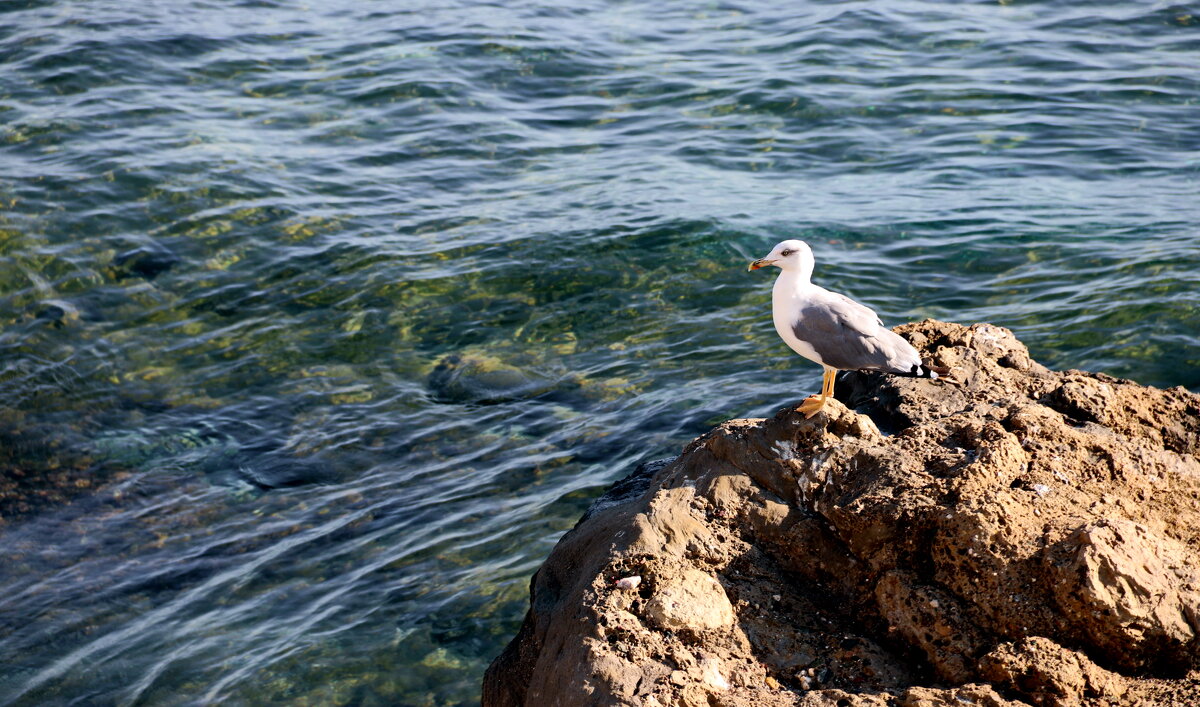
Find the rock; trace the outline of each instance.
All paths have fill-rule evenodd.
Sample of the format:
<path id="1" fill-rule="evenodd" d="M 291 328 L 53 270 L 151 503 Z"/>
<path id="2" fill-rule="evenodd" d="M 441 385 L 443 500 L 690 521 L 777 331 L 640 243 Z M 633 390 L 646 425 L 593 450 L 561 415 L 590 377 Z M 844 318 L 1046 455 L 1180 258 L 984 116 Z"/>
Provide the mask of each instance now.
<path id="1" fill-rule="evenodd" d="M 842 690 L 823 690 L 807 693 L 795 704 L 801 707 L 1005 707 L 1024 707 L 1024 703 L 1004 699 L 989 686 L 982 684 L 972 684 L 952 689 L 941 689 L 918 687 L 911 688 L 898 695 L 847 692 Z"/>
<path id="2" fill-rule="evenodd" d="M 77 323 L 82 319 L 79 309 L 71 302 L 61 299 L 47 299 L 38 302 L 34 310 L 34 318 L 48 322 L 55 326 L 61 327 Z"/>
<path id="3" fill-rule="evenodd" d="M 645 615 L 659 628 L 675 631 L 688 629 L 698 631 L 720 628 L 732 624 L 735 620 L 733 608 L 719 582 L 709 574 L 694 568 L 685 568 L 678 573 L 674 574 L 661 581 L 657 590 L 645 606 Z"/>
<path id="4" fill-rule="evenodd" d="M 935 689 L 923 687 L 912 687 L 905 691 L 897 702 L 897 707 L 963 707 L 967 705 L 978 707 L 1023 707 L 1025 703 L 1002 698 L 991 686 L 982 684 L 969 684 L 955 689 Z"/>
<path id="5" fill-rule="evenodd" d="M 1028 637 L 1015 642 L 1003 643 L 980 660 L 981 675 L 986 679 L 1008 690 L 1021 693 L 1037 705 L 1048 707 L 1066 707 L 1100 699 L 1117 700 L 1125 694 L 1126 686 L 1119 676 L 1097 666 L 1080 651 L 1069 650 L 1044 637 Z"/>
<path id="6" fill-rule="evenodd" d="M 693 442 L 674 460 L 645 466 L 598 502 L 561 541 L 532 580 L 530 609 L 518 635 L 486 672 L 484 705 L 957 705 L 1200 704 L 1200 682 L 1180 676 L 1197 669 L 1200 611 L 1200 397 L 1181 388 L 1162 391 L 1098 374 L 1050 371 L 1033 361 L 1024 346 L 1005 328 L 928 321 L 897 328 L 936 364 L 953 366 L 956 383 L 851 373 L 840 376 L 837 401 L 809 421 L 787 406 L 770 420 L 730 420 Z M 616 579 L 643 577 L 633 591 L 614 590 Z"/>
<path id="7" fill-rule="evenodd" d="M 1087 635 L 1113 663 L 1134 671 L 1149 663 L 1161 663 L 1185 672 L 1193 660 L 1196 647 L 1196 622 L 1200 612 L 1200 596 L 1191 564 L 1192 552 L 1183 544 L 1152 534 L 1145 526 L 1122 519 L 1105 519 L 1079 528 L 1047 553 L 1050 576 L 1058 578 L 1053 594 L 1062 613 L 1077 618 Z"/>
<path id="8" fill-rule="evenodd" d="M 880 612 L 893 631 L 911 645 L 920 648 L 943 680 L 958 683 L 969 682 L 973 675 L 973 663 L 971 659 L 982 651 L 984 641 L 966 615 L 962 602 L 949 593 L 934 586 L 923 585 L 916 573 L 894 570 L 882 576 L 875 587 L 876 601 Z"/>
<path id="9" fill-rule="evenodd" d="M 717 691 L 724 691 L 730 689 L 730 684 L 721 673 L 721 664 L 719 659 L 710 657 L 703 660 L 700 665 L 701 680 L 705 686 Z"/>
<path id="10" fill-rule="evenodd" d="M 120 253 L 114 258 L 113 263 L 118 269 L 119 276 L 125 277 L 132 276 L 138 276 L 148 280 L 152 280 L 181 262 L 181 258 L 173 253 L 169 248 L 159 244 L 151 244 Z"/>
<path id="11" fill-rule="evenodd" d="M 554 390 L 558 382 L 554 379 L 507 363 L 497 358 L 481 354 L 456 354 L 443 356 L 428 376 L 427 383 L 434 398 L 441 402 L 491 404 L 508 401 L 535 398 Z"/>
<path id="12" fill-rule="evenodd" d="M 636 575 L 618 579 L 614 584 L 617 589 L 626 590 L 635 590 L 641 584 L 641 577 Z"/>

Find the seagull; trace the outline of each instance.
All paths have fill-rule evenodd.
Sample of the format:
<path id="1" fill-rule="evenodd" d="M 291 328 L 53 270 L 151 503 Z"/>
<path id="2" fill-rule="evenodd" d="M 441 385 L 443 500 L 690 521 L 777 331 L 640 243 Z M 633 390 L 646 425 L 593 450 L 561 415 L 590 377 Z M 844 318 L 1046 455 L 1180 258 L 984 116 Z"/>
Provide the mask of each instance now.
<path id="1" fill-rule="evenodd" d="M 818 413 L 832 394 L 837 370 L 875 370 L 901 376 L 936 379 L 949 373 L 949 369 L 923 362 L 915 348 L 885 326 L 874 311 L 844 295 L 827 290 L 809 281 L 816 263 L 811 249 L 804 241 L 791 239 L 778 243 L 767 256 L 751 262 L 748 269 L 752 271 L 772 264 L 782 270 L 773 286 L 772 311 L 776 332 L 793 351 L 823 366 L 824 374 L 821 395 L 806 398 L 796 410 L 809 419 Z"/>

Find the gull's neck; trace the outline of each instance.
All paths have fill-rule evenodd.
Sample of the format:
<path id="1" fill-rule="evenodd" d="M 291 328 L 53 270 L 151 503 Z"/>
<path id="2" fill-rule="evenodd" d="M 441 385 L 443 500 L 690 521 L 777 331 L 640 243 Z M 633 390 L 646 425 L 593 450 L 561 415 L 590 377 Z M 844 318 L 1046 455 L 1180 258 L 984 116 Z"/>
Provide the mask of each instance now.
<path id="1" fill-rule="evenodd" d="M 812 285 L 810 279 L 811 277 L 812 267 L 799 269 L 786 269 L 782 270 L 776 280 L 772 291 L 777 294 L 792 294 L 802 290 Z"/>

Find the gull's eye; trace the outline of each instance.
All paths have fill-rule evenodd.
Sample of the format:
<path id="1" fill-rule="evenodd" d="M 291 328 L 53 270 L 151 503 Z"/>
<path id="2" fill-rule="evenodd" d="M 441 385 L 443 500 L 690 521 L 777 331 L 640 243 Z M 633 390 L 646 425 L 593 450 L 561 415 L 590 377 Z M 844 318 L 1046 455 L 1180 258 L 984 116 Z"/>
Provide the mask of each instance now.
<path id="1" fill-rule="evenodd" d="M 781 252 L 781 257 L 788 257 L 794 253 L 794 251 L 790 249 L 786 249 Z"/>

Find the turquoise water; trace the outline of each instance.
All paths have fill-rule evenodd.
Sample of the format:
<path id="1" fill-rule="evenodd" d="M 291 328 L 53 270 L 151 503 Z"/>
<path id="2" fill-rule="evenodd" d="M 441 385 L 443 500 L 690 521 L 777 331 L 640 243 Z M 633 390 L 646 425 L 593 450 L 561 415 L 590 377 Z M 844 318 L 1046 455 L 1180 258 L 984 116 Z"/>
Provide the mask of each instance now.
<path id="1" fill-rule="evenodd" d="M 639 461 L 674 454 L 691 438 L 728 417 L 765 415 L 818 389 L 820 369 L 790 354 L 771 329 L 768 274 L 744 268 L 785 236 L 809 240 L 818 256 L 817 282 L 867 301 L 890 324 L 927 317 L 1010 326 L 1050 367 L 1095 369 L 1156 386 L 1200 386 L 1200 7 L 1157 3 L 730 3 L 178 3 L 4 2 L 0 12 L 0 702 L 23 705 L 196 704 L 476 705 L 483 669 L 520 625 L 530 574 L 592 499 Z"/>

